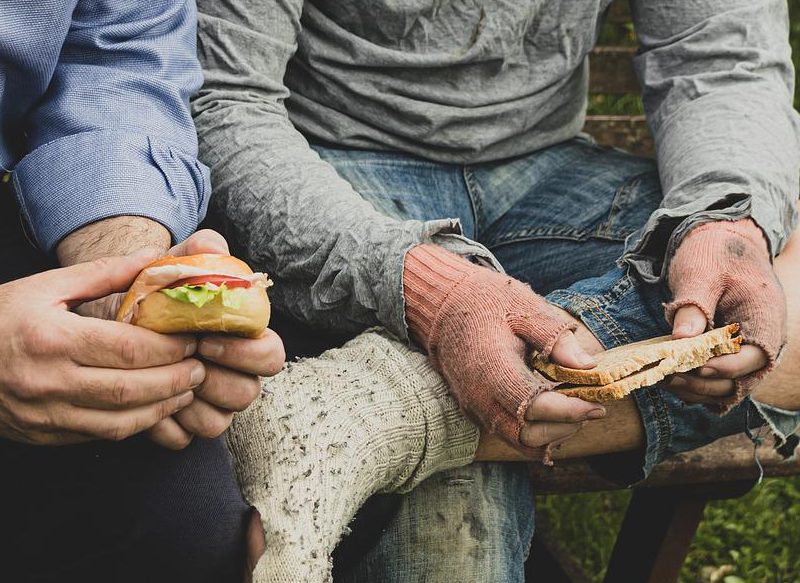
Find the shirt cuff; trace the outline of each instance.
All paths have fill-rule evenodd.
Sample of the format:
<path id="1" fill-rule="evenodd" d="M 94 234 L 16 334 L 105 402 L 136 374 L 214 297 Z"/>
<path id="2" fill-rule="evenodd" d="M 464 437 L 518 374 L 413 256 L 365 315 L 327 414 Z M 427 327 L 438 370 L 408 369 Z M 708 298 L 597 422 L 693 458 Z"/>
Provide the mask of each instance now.
<path id="1" fill-rule="evenodd" d="M 411 342 L 411 337 L 406 318 L 406 305 L 404 293 L 404 286 L 405 262 L 408 251 L 416 245 L 428 243 L 438 245 L 449 251 L 485 267 L 492 268 L 503 274 L 505 272 L 499 262 L 486 247 L 464 236 L 461 224 L 458 219 L 438 219 L 427 221 L 421 224 L 422 228 L 416 235 L 412 244 L 404 244 L 396 268 L 391 271 L 390 280 L 387 284 L 391 301 L 386 303 L 390 308 L 388 313 L 378 313 L 379 321 L 393 333 L 403 340 Z"/>
<path id="2" fill-rule="evenodd" d="M 194 232 L 206 213 L 210 191 L 210 174 L 208 168 L 197 161 L 195 157 L 146 135 L 111 131 L 95 131 L 71 135 L 45 144 L 24 157 L 14 170 L 13 181 L 19 204 L 36 242 L 42 250 L 49 252 L 68 234 L 90 223 L 115 216 L 132 215 L 150 218 L 167 228 L 175 242 L 181 241 Z"/>
<path id="3" fill-rule="evenodd" d="M 710 193 L 689 204 L 674 209 L 660 208 L 653 213 L 645 226 L 629 236 L 625 244 L 625 251 L 619 262 L 621 266 L 628 265 L 647 283 L 657 283 L 664 280 L 668 271 L 669 263 L 679 244 L 691 229 L 704 223 L 719 220 L 737 220 L 752 216 L 751 197 L 745 194 L 719 194 Z"/>

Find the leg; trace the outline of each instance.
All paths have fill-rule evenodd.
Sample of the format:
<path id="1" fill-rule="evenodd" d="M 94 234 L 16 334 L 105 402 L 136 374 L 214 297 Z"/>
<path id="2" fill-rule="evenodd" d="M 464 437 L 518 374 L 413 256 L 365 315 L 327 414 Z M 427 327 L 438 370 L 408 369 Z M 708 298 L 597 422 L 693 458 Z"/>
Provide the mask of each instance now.
<path id="1" fill-rule="evenodd" d="M 164 450 L 141 437 L 118 443 L 96 442 L 83 445 L 57 448 L 30 446 L 0 441 L 0 460 L 6 469 L 0 488 L 0 500 L 4 501 L 3 543 L 0 547 L 4 574 L 12 581 L 170 581 L 188 580 L 201 582 L 240 581 L 244 572 L 244 534 L 250 510 L 243 500 L 233 476 L 230 457 L 222 440 L 197 440 L 180 453 Z"/>
<path id="2" fill-rule="evenodd" d="M 257 582 L 330 581 L 330 554 L 358 508 L 377 491 L 405 491 L 413 488 L 432 473 L 468 463 L 473 458 L 478 436 L 477 428 L 463 417 L 442 379 L 429 365 L 425 356 L 382 334 L 367 331 L 338 349 L 328 351 L 319 357 L 290 364 L 282 374 L 262 381 L 264 395 L 235 419 L 228 438 L 237 462 L 237 473 L 245 496 L 260 512 L 266 539 L 266 550 L 253 575 Z"/>
<path id="3" fill-rule="evenodd" d="M 426 582 L 465 580 L 480 582 L 523 580 L 523 563 L 533 529 L 532 495 L 527 469 L 520 465 L 494 465 L 490 467 L 474 465 L 440 474 L 403 498 L 398 515 L 390 522 L 381 538 L 356 568 L 338 568 L 336 581 L 419 581 L 419 573 L 426 572 Z M 466 236 L 474 237 L 476 209 L 472 207 L 461 167 L 422 161 L 402 155 L 318 148 L 318 152 L 375 207 L 392 216 L 407 219 L 459 218 Z"/>

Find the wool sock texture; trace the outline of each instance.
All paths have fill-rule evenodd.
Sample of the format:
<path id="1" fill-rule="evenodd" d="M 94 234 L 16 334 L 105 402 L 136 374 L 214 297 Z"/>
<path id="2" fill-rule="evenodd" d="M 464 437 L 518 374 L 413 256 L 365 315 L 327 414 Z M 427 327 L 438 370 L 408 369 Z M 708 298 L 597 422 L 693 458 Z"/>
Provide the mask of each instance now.
<path id="1" fill-rule="evenodd" d="M 695 305 L 703 311 L 710 327 L 738 322 L 745 342 L 763 348 L 769 359 L 768 367 L 736 380 L 737 393 L 723 403 L 723 410 L 727 411 L 747 395 L 752 389 L 772 368 L 786 340 L 786 303 L 782 288 L 773 270 L 766 241 L 759 227 L 750 219 L 734 221 L 717 221 L 704 224 L 691 230 L 679 246 L 670 264 L 668 278 L 670 287 L 674 295 L 673 301 L 665 305 L 665 316 L 671 325 L 678 309 L 687 305 Z"/>
<path id="2" fill-rule="evenodd" d="M 319 357 L 291 363 L 276 377 L 262 379 L 262 395 L 245 411 L 237 415 L 227 437 L 244 497 L 260 511 L 266 539 L 266 550 L 253 573 L 255 583 L 327 582 L 331 580 L 331 554 L 353 516 L 370 495 L 378 492 L 407 491 L 433 473 L 472 462 L 479 438 L 478 428 L 463 416 L 441 377 L 431 367 L 426 358 L 380 331 L 370 331 Z"/>

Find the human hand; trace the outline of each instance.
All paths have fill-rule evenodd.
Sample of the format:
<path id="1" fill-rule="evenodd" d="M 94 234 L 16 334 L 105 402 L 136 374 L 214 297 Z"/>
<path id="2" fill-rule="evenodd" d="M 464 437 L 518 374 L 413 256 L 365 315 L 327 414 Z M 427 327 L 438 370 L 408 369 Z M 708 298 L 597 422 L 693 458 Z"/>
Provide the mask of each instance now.
<path id="1" fill-rule="evenodd" d="M 470 263 L 440 248 L 430 245 L 419 245 L 407 254 L 404 278 L 407 321 L 412 332 L 427 350 L 433 364 L 443 375 L 461 404 L 484 426 L 518 447 L 536 447 L 562 439 L 578 430 L 581 420 L 603 416 L 604 410 L 600 406 L 558 394 L 544 392 L 553 385 L 529 367 L 528 357 L 532 348 L 562 365 L 574 368 L 590 368 L 596 362 L 579 344 L 572 332 L 577 325 L 561 315 L 526 285 L 514 279 Z"/>
<path id="2" fill-rule="evenodd" d="M 127 288 L 142 268 L 155 257 L 149 252 L 126 257 L 110 258 L 46 272 L 0 286 L 0 321 L 4 326 L 0 339 L 0 410 L 0 436 L 25 443 L 45 445 L 59 445 L 98 439 L 120 440 L 140 432 L 191 403 L 193 396 L 191 389 L 200 385 L 206 375 L 202 362 L 186 357 L 195 352 L 196 340 L 188 336 L 166 336 L 125 324 L 84 317 L 69 311 L 77 305 Z"/>
<path id="3" fill-rule="evenodd" d="M 766 241 L 759 227 L 750 218 L 733 222 L 719 221 L 704 224 L 691 230 L 679 246 L 669 268 L 669 285 L 675 299 L 665 307 L 667 320 L 673 324 L 673 338 L 695 337 L 714 325 L 722 325 L 736 322 L 740 324 L 744 343 L 740 353 L 715 357 L 694 373 L 674 375 L 668 387 L 686 402 L 709 404 L 726 409 L 738 402 L 755 386 L 772 367 L 786 339 L 786 304 L 782 288 L 772 268 Z"/>
<path id="4" fill-rule="evenodd" d="M 195 435 L 207 438 L 217 437 L 225 431 L 232 421 L 234 412 L 244 410 L 259 395 L 260 387 L 258 376 L 272 376 L 281 370 L 285 357 L 282 341 L 276 333 L 267 329 L 261 337 L 252 339 L 223 335 L 202 335 L 198 337 L 198 354 L 204 358 L 207 373 L 204 382 L 195 389 L 195 400 L 187 407 L 172 417 L 163 420 L 148 431 L 148 435 L 153 441 L 171 449 L 180 449 L 188 445 Z M 185 241 L 169 250 L 170 255 L 181 256 L 205 253 L 229 254 L 228 242 L 218 233 L 211 230 L 200 230 Z"/>

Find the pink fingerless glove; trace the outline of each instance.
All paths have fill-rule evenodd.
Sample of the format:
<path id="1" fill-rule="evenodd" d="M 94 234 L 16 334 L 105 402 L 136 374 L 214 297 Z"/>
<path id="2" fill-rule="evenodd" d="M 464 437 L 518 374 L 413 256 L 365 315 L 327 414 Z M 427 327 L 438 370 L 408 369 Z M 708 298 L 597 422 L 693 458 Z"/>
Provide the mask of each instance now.
<path id="1" fill-rule="evenodd" d="M 673 301 L 665 306 L 665 315 L 671 325 L 677 309 L 687 305 L 695 305 L 703 311 L 710 326 L 714 326 L 715 313 L 719 318 L 718 325 L 736 322 L 741 323 L 741 332 L 745 343 L 756 345 L 764 350 L 769 360 L 768 366 L 736 381 L 737 393 L 722 405 L 727 409 L 739 402 L 773 367 L 777 357 L 786 340 L 786 304 L 782 288 L 773 270 L 766 241 L 760 228 L 750 219 L 734 221 L 718 221 L 707 223 L 692 229 L 680 244 L 670 264 L 668 276 L 669 286 L 673 293 Z"/>
<path id="2" fill-rule="evenodd" d="M 520 281 L 472 263 L 435 245 L 425 244 L 413 248 L 406 256 L 404 272 L 404 290 L 407 322 L 412 333 L 427 351 L 434 366 L 443 375 L 460 404 L 484 426 L 526 452 L 533 451 L 520 443 L 520 432 L 524 422 L 524 415 L 530 401 L 543 390 L 551 388 L 552 384 L 527 366 L 528 345 L 547 355 L 563 332 L 576 329 L 574 323 L 559 318 L 545 300 Z"/>

